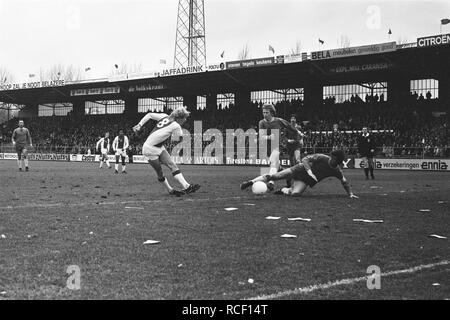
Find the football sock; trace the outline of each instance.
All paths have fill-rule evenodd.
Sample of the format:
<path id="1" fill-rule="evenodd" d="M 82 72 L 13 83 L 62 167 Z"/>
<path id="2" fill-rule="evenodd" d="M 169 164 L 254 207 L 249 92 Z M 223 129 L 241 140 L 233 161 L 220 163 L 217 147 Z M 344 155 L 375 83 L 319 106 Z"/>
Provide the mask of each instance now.
<path id="1" fill-rule="evenodd" d="M 110 165 L 110 163 L 108 159 L 107 157 L 106 159 L 106 163 L 108 167 L 112 167 Z"/>
<path id="2" fill-rule="evenodd" d="M 368 177 L 369 175 L 369 169 L 368 168 L 364 168 L 365 176 Z"/>
<path id="3" fill-rule="evenodd" d="M 370 169 L 369 167 L 370 174 L 373 178 L 374 175 L 374 169 L 372 166 Z"/>
<path id="4" fill-rule="evenodd" d="M 185 179 L 182 173 L 181 172 L 174 175 L 174 178 L 181 184 L 184 189 L 188 188 L 190 186 L 188 182 Z"/>
<path id="5" fill-rule="evenodd" d="M 267 175 L 264 175 L 257 177 L 251 180 L 253 184 L 254 183 L 258 181 L 268 182 L 267 181 Z"/>
<path id="6" fill-rule="evenodd" d="M 159 181 L 162 182 L 167 191 L 170 193 L 173 189 L 170 185 L 168 181 L 164 176 L 162 179 L 158 178 Z"/>
<path id="7" fill-rule="evenodd" d="M 277 168 L 275 167 L 270 167 L 269 172 L 270 175 L 272 175 L 278 172 Z"/>
<path id="8" fill-rule="evenodd" d="M 17 160 L 18 167 L 21 169 L 22 167 L 21 160 Z"/>
<path id="9" fill-rule="evenodd" d="M 126 171 L 126 165 L 122 165 L 122 172 Z"/>
<path id="10" fill-rule="evenodd" d="M 118 171 L 119 166 L 116 162 L 115 166 L 115 170 Z"/>
<path id="11" fill-rule="evenodd" d="M 28 159 L 24 159 L 24 163 L 25 167 L 28 167 Z"/>

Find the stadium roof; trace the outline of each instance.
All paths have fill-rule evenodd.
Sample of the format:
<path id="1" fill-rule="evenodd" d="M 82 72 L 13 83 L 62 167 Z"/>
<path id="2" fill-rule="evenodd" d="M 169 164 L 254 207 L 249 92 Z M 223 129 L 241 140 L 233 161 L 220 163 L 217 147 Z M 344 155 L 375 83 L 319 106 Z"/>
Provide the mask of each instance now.
<path id="1" fill-rule="evenodd" d="M 326 57 L 332 50 L 328 50 L 305 59 L 299 59 L 292 63 L 290 56 L 282 56 L 248 60 L 243 62 L 227 62 L 211 67 L 205 67 L 199 72 L 177 75 L 184 72 L 174 69 L 164 71 L 158 74 L 127 75 L 110 78 L 72 82 L 52 86 L 48 82 L 45 87 L 18 89 L 7 88 L 3 86 L 0 90 L 0 101 L 8 103 L 26 104 L 68 102 L 77 100 L 92 101 L 125 99 L 129 97 L 148 98 L 194 95 L 205 95 L 209 93 L 229 93 L 241 90 L 254 91 L 307 87 L 311 84 L 332 85 L 383 82 L 399 78 L 417 79 L 449 77 L 450 63 L 450 45 L 415 47 L 397 45 L 395 50 L 382 53 L 344 56 L 340 58 Z"/>

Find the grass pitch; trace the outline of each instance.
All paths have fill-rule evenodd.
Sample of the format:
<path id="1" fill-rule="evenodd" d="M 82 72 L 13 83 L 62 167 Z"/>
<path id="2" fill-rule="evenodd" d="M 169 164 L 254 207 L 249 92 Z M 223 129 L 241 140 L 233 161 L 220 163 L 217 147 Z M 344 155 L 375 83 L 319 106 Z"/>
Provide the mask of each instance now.
<path id="1" fill-rule="evenodd" d="M 114 169 L 98 169 L 98 164 L 80 163 L 30 162 L 31 172 L 18 172 L 15 161 L 1 161 L 0 166 L 0 299 L 245 299 L 279 294 L 276 299 L 441 299 L 450 298 L 450 250 L 449 239 L 430 238 L 431 233 L 450 238 L 450 178 L 449 173 L 396 171 L 376 171 L 376 180 L 366 181 L 362 170 L 348 170 L 344 172 L 360 199 L 348 199 L 338 180 L 323 181 L 299 198 L 270 195 L 257 196 L 239 189 L 240 182 L 258 175 L 258 168 L 241 167 L 181 166 L 187 181 L 202 184 L 198 193 L 178 198 L 166 195 L 149 166 L 136 164 L 127 166 L 128 175 L 114 175 Z M 381 277 L 381 289 L 369 290 L 365 281 L 354 280 L 367 275 L 366 270 L 371 265 L 379 266 L 382 273 L 403 270 L 407 271 Z M 81 290 L 67 289 L 67 267 L 76 264 L 81 270 Z M 383 220 L 383 224 L 356 222 L 352 219 Z M 310 218 L 310 222 L 286 220 L 294 217 Z M 158 240 L 160 244 L 144 245 L 145 240 Z M 281 238 L 281 234 L 293 234 L 298 238 Z M 280 220 L 266 220 L 266 216 L 279 216 Z M 331 284 L 344 279 L 352 280 L 341 284 Z M 176 184 L 167 172 L 171 185 Z M 430 264 L 430 268 L 413 268 Z M 238 210 L 226 211 L 230 206 Z"/>

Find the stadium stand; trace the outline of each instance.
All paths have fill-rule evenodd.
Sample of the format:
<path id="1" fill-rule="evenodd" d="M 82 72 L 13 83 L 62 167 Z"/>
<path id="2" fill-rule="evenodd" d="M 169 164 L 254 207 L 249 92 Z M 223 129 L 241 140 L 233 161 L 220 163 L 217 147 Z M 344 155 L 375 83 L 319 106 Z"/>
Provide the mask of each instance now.
<path id="1" fill-rule="evenodd" d="M 402 105 L 382 100 L 378 97 L 366 97 L 366 102 L 356 96 L 342 103 L 335 103 L 333 97 L 325 98 L 322 105 L 306 108 L 301 99 L 275 102 L 278 115 L 288 120 L 294 113 L 306 136 L 305 147 L 306 152 L 328 152 L 336 148 L 342 148 L 352 155 L 357 155 L 357 140 L 362 127 L 367 126 L 370 130 L 379 131 L 374 133 L 378 156 L 389 157 L 449 157 L 450 153 L 449 114 L 439 114 L 438 110 L 445 110 L 439 99 L 423 99 L 413 93 Z M 121 128 L 125 128 L 130 138 L 131 150 L 132 154 L 140 154 L 141 146 L 151 129 L 150 125 L 138 136 L 133 135 L 130 129 L 142 114 L 132 117 L 125 117 L 121 114 L 107 115 L 86 115 L 82 117 L 68 116 L 39 117 L 27 120 L 26 125 L 32 133 L 36 152 L 77 153 L 85 154 L 90 150 L 93 154 L 96 142 L 107 130 L 114 136 Z M 220 130 L 241 128 L 245 130 L 252 128 L 257 129 L 258 122 L 261 118 L 261 101 L 255 101 L 244 109 L 231 103 L 226 107 L 193 110 L 190 119 L 184 126 L 189 132 L 194 133 L 194 121 L 202 121 L 203 132 L 210 128 L 216 128 Z M 2 126 L 2 144 L 9 144 L 13 130 L 17 124 L 17 119 L 13 119 Z"/>

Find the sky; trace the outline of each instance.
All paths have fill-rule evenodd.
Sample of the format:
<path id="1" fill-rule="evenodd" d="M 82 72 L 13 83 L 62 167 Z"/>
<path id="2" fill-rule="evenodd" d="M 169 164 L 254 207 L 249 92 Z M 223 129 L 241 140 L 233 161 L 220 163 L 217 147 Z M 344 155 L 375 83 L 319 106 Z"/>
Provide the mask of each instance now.
<path id="1" fill-rule="evenodd" d="M 114 64 L 142 64 L 144 71 L 152 71 L 171 67 L 173 63 L 177 16 L 178 0 L 0 0 L 0 68 L 6 68 L 13 76 L 15 83 L 30 81 L 29 74 L 38 74 L 56 64 L 71 65 L 82 68 L 84 78 L 92 79 L 106 77 L 113 69 Z M 342 35 L 348 37 L 351 46 L 356 46 L 394 41 L 415 42 L 418 37 L 440 34 L 440 19 L 450 18 L 450 1 L 428 0 L 424 1 L 412 0 L 385 1 L 350 0 L 205 0 L 206 45 L 207 63 L 221 62 L 220 54 L 225 50 L 224 61 L 236 60 L 240 51 L 247 43 L 251 58 L 272 56 L 267 47 L 271 45 L 275 50 L 275 54 L 289 54 L 299 40 L 303 52 L 337 48 Z M 450 33 L 450 24 L 442 26 L 442 33 Z M 160 64 L 161 59 L 168 61 L 166 66 Z M 319 45 L 319 38 L 325 41 L 324 45 Z M 83 72 L 86 67 L 92 68 L 87 72 Z M 389 27 L 393 31 L 389 39 Z"/>

